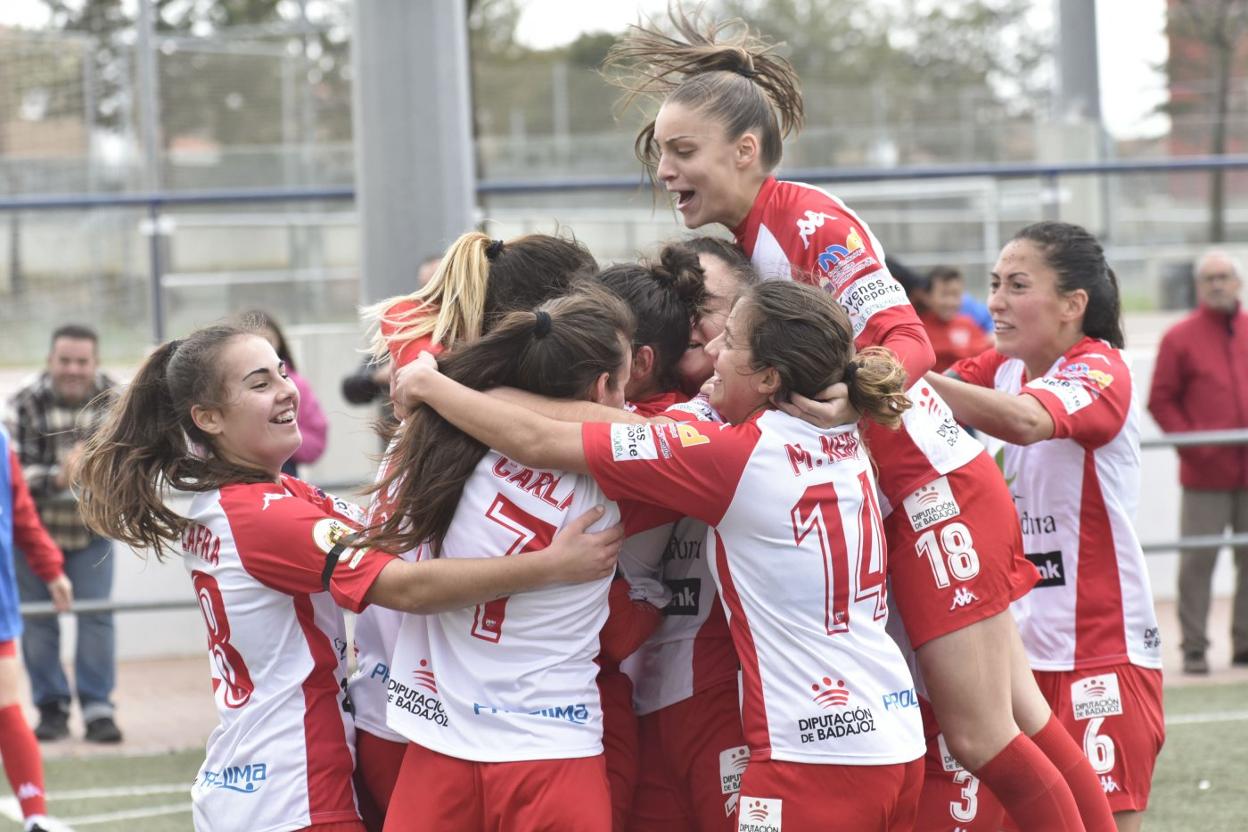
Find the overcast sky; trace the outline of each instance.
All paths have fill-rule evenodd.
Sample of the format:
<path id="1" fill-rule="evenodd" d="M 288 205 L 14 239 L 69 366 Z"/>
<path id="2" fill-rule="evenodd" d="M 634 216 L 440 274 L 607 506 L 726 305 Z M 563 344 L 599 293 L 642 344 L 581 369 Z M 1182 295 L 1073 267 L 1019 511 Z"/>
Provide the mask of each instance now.
<path id="1" fill-rule="evenodd" d="M 1164 78 L 1154 69 L 1166 58 L 1167 48 L 1163 33 L 1166 0 L 1098 0 L 1097 18 L 1103 117 L 1111 133 L 1119 138 L 1158 134 L 1166 129 L 1166 119 L 1153 111 L 1165 98 Z M 620 31 L 638 18 L 638 13 L 659 14 L 666 6 L 666 0 L 616 0 L 612 2 L 587 2 L 583 0 L 520 0 L 524 8 L 519 26 L 519 37 L 529 45 L 540 49 L 569 42 L 585 31 Z M 0 24 L 37 27 L 47 22 L 46 6 L 36 0 L 0 0 Z M 1037 18 L 1049 21 L 1058 0 L 1034 0 Z"/>

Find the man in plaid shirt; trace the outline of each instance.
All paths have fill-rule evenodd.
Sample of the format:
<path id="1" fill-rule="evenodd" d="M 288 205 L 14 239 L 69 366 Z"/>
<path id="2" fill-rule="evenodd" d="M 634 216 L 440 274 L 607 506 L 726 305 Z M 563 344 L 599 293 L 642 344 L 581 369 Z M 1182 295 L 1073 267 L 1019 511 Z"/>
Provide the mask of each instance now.
<path id="1" fill-rule="evenodd" d="M 65 570 L 80 600 L 108 600 L 113 578 L 112 541 L 96 536 L 81 522 L 76 499 L 67 482 L 67 472 L 88 437 L 99 426 L 115 396 L 115 383 L 98 369 L 98 337 L 91 328 L 67 324 L 53 332 L 47 369 L 10 399 L 6 422 L 41 520 L 65 556 Z M 114 743 L 123 738 L 115 722 L 111 699 L 115 676 L 114 622 L 111 613 L 79 613 L 74 675 L 88 741 Z M 43 741 L 67 737 L 71 692 L 60 658 L 60 631 L 58 618 L 48 617 L 29 620 L 21 645 L 40 719 L 34 734 Z M 15 560 L 21 601 L 50 601 L 46 584 L 30 571 L 24 558 Z"/>

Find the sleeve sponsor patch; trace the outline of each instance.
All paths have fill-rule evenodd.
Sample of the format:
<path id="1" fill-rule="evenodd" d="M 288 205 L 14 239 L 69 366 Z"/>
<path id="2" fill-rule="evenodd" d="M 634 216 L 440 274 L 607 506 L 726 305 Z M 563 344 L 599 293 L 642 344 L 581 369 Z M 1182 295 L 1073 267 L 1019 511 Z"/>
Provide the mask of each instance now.
<path id="1" fill-rule="evenodd" d="M 1044 390 L 1057 397 L 1062 404 L 1067 414 L 1072 415 L 1093 403 L 1093 397 L 1086 386 L 1079 381 L 1058 377 L 1044 377 L 1028 383 L 1027 387 L 1036 390 Z"/>
<path id="2" fill-rule="evenodd" d="M 724 422 L 723 418 L 710 403 L 708 399 L 700 394 L 689 401 L 675 404 L 669 407 L 667 411 L 677 411 L 692 414 L 697 421 L 716 422 Z"/>
<path id="3" fill-rule="evenodd" d="M 851 284 L 839 297 L 839 301 L 850 317 L 855 338 L 861 334 L 870 318 L 877 313 L 888 308 L 908 305 L 909 301 L 902 287 L 890 275 L 883 274 L 873 275 Z"/>
<path id="4" fill-rule="evenodd" d="M 1084 678 L 1072 683 L 1071 694 L 1074 717 L 1076 721 L 1100 717 L 1118 716 L 1124 714 L 1117 673 L 1108 673 Z"/>
<path id="5" fill-rule="evenodd" d="M 647 424 L 614 424 L 611 428 L 611 447 L 613 460 L 617 462 L 644 460 L 654 460 L 659 457 L 651 426 Z"/>
<path id="6" fill-rule="evenodd" d="M 947 477 L 943 476 L 924 485 L 904 500 L 903 505 L 914 531 L 918 532 L 956 516 L 960 515 L 960 507 L 949 486 Z"/>
<path id="7" fill-rule="evenodd" d="M 332 518 L 323 518 L 314 524 L 312 532 L 313 539 L 318 548 L 328 555 L 349 536 L 354 534 L 355 530 L 339 520 Z M 356 549 L 347 545 L 342 547 L 338 557 L 339 564 L 345 562 L 349 570 L 357 567 L 367 549 Z"/>

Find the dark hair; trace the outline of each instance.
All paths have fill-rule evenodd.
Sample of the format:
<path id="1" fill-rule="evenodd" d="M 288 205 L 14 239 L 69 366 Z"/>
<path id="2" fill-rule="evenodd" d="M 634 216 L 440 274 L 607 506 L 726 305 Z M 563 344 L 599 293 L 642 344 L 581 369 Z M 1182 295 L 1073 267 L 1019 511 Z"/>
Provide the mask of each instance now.
<path id="1" fill-rule="evenodd" d="M 431 280 L 411 294 L 387 299 L 364 310 L 376 322 L 384 321 L 394 330 L 389 336 L 375 335 L 372 350 L 377 359 L 385 356 L 390 345 L 399 345 L 427 336 L 449 350 L 462 341 L 472 341 L 491 328 L 505 313 L 518 309 L 529 309 L 550 297 L 566 292 L 572 283 L 597 272 L 597 264 L 587 248 L 575 240 L 544 234 L 529 234 L 506 241 L 491 259 L 486 252 L 494 241 L 486 235 L 475 231 L 462 234 L 447 250 Z M 392 308 L 403 301 L 412 306 L 404 312 L 394 313 Z"/>
<path id="2" fill-rule="evenodd" d="M 50 349 L 54 346 L 56 341 L 61 338 L 66 338 L 76 340 L 88 340 L 98 346 L 98 333 L 90 327 L 84 325 L 71 323 L 62 325 L 53 331 L 49 343 Z"/>
<path id="3" fill-rule="evenodd" d="M 277 343 L 275 350 L 280 360 L 284 362 L 290 371 L 295 371 L 295 365 L 289 347 L 282 330 L 273 317 L 263 310 L 251 310 L 241 314 L 238 318 L 240 328 L 253 333 L 262 334 L 264 329 L 270 330 L 276 335 Z"/>
<path id="4" fill-rule="evenodd" d="M 601 372 L 615 376 L 625 357 L 625 347 L 620 339 L 632 336 L 633 322 L 626 304 L 606 290 L 587 284 L 567 295 L 549 300 L 537 310 L 510 313 L 487 335 L 452 351 L 440 360 L 440 369 L 447 377 L 478 390 L 508 385 L 553 398 L 584 398 Z M 428 541 L 437 555 L 459 503 L 464 485 L 488 448 L 455 428 L 430 407 L 421 406 L 403 423 L 385 478 L 370 489 L 391 503 L 381 522 L 365 531 L 364 545 L 394 551 L 409 551 Z M 549 315 L 549 330 L 538 337 L 539 314 Z"/>
<path id="5" fill-rule="evenodd" d="M 885 255 L 885 267 L 889 273 L 902 287 L 908 296 L 918 291 L 925 291 L 930 288 L 930 283 L 926 277 L 920 274 L 893 256 Z"/>
<path id="6" fill-rule="evenodd" d="M 1082 324 L 1082 332 L 1087 336 L 1105 341 L 1119 350 L 1125 346 L 1125 340 L 1122 328 L 1120 299 L 1116 275 L 1107 263 L 1102 246 L 1093 235 L 1080 226 L 1068 223 L 1047 221 L 1030 225 L 1017 232 L 1012 239 L 1032 242 L 1039 248 L 1047 264 L 1057 275 L 1057 292 L 1065 294 L 1081 289 L 1086 292 L 1088 299 Z"/>
<path id="7" fill-rule="evenodd" d="M 936 284 L 957 281 L 964 281 L 965 278 L 961 270 L 952 266 L 947 266 L 939 265 L 932 268 L 928 273 L 927 280 L 929 288 L 935 286 Z"/>
<path id="8" fill-rule="evenodd" d="M 633 340 L 634 349 L 649 345 L 655 351 L 655 368 L 654 377 L 661 391 L 677 388 L 676 367 L 689 343 L 692 321 L 701 315 L 706 296 L 705 277 L 696 254 L 691 251 L 667 247 L 662 250 L 657 263 L 620 264 L 608 267 L 596 279 L 629 305 L 636 324 Z"/>
<path id="9" fill-rule="evenodd" d="M 750 286 L 759 282 L 760 278 L 751 261 L 735 243 L 721 237 L 702 235 L 670 243 L 665 248 L 691 251 L 698 255 L 705 254 L 716 257 L 726 265 L 740 288 Z"/>
<path id="10" fill-rule="evenodd" d="M 758 131 L 760 139 L 760 160 L 765 171 L 773 170 L 781 161 L 784 137 L 801 127 L 804 114 L 799 82 L 791 63 L 774 52 L 779 44 L 770 44 L 752 33 L 740 18 L 702 26 L 696 10 L 692 20 L 678 4 L 668 14 L 676 34 L 671 36 L 654 27 L 635 26 L 609 50 L 603 69 L 609 81 L 625 89 L 624 107 L 640 96 L 663 96 L 668 103 L 677 103 L 704 114 L 722 125 L 729 141 L 734 141 L 748 131 Z M 654 119 L 639 132 L 634 145 L 638 157 L 651 171 L 657 164 L 659 150 L 654 140 Z"/>
<path id="11" fill-rule="evenodd" d="M 863 414 L 888 427 L 895 427 L 910 403 L 904 392 L 906 379 L 904 369 L 891 352 L 884 347 L 869 347 L 855 354 L 852 326 L 844 309 L 826 292 L 792 281 L 765 281 L 750 288 L 737 302 L 747 304 L 745 317 L 749 328 L 749 343 L 755 371 L 774 367 L 781 379 L 780 397 L 795 392 L 812 399 L 832 383 L 844 381 L 848 385 L 850 403 Z"/>
<path id="12" fill-rule="evenodd" d="M 97 533 L 141 549 L 152 548 L 160 558 L 165 545 L 178 538 L 187 521 L 165 505 L 162 493 L 166 486 L 186 491 L 208 491 L 235 482 L 263 482 L 271 479 L 271 473 L 229 462 L 214 454 L 213 439 L 198 428 L 191 417 L 191 406 L 224 407 L 226 382 L 220 358 L 223 348 L 233 339 L 255 333 L 233 325 L 213 325 L 196 330 L 185 339 L 166 342 L 147 358 L 110 412 L 103 426 L 88 440 L 80 462 L 71 473 L 79 498 L 79 506 L 84 522 Z"/>

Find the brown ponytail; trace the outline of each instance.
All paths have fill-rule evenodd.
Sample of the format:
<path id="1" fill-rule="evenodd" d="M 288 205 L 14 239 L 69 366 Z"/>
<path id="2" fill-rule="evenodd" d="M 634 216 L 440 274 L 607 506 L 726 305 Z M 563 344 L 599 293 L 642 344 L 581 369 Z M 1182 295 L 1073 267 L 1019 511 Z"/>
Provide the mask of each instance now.
<path id="1" fill-rule="evenodd" d="M 624 303 L 608 291 L 586 284 L 571 294 L 548 301 L 536 310 L 509 313 L 490 333 L 445 355 L 440 361 L 440 369 L 447 377 L 478 390 L 508 385 L 553 398 L 584 399 L 597 378 L 606 371 L 617 385 L 624 381 L 615 377 L 625 358 L 625 341 L 632 337 L 632 317 Z M 391 454 L 387 477 L 370 490 L 393 502 L 379 525 L 366 530 L 363 545 L 395 552 L 409 551 L 428 541 L 437 555 L 457 509 L 465 482 L 488 449 L 454 427 L 431 408 L 422 405 L 400 427 L 399 440 Z"/>
<path id="2" fill-rule="evenodd" d="M 165 487 L 187 491 L 209 491 L 234 482 L 261 482 L 272 479 L 270 473 L 226 462 L 214 454 L 212 439 L 195 425 L 190 414 L 192 406 L 219 407 L 224 405 L 225 380 L 220 372 L 220 351 L 232 338 L 255 334 L 236 326 L 218 325 L 199 329 L 186 338 L 161 345 L 146 360 L 110 412 L 102 427 L 90 438 L 71 477 L 79 497 L 79 509 L 86 524 L 101 535 L 127 543 L 137 549 L 153 549 L 159 559 L 166 547 L 179 537 L 187 521 L 165 505 Z"/>
<path id="3" fill-rule="evenodd" d="M 696 11 L 691 19 L 678 3 L 668 14 L 676 33 L 670 36 L 654 26 L 635 26 L 609 50 L 603 69 L 604 77 L 626 91 L 621 104 L 625 108 L 640 97 L 659 97 L 701 112 L 720 123 L 731 142 L 752 129 L 760 133 L 760 156 L 765 172 L 774 169 L 781 160 L 783 139 L 802 127 L 803 107 L 799 81 L 791 63 L 774 52 L 780 44 L 771 44 L 751 32 L 743 20 L 737 19 L 702 25 Z M 635 150 L 641 162 L 653 171 L 658 161 L 658 149 L 654 141 L 654 120 L 650 120 L 637 136 Z"/>
<path id="4" fill-rule="evenodd" d="M 826 292 L 791 281 L 765 281 L 747 289 L 738 302 L 748 304 L 746 311 L 750 329 L 749 342 L 755 370 L 774 368 L 781 377 L 780 397 L 794 392 L 812 399 L 834 382 L 847 382 L 851 404 L 866 416 L 887 427 L 896 427 L 910 403 L 904 392 L 906 380 L 904 369 L 891 352 L 884 347 L 868 347 L 855 355 L 852 327 L 845 310 Z"/>

